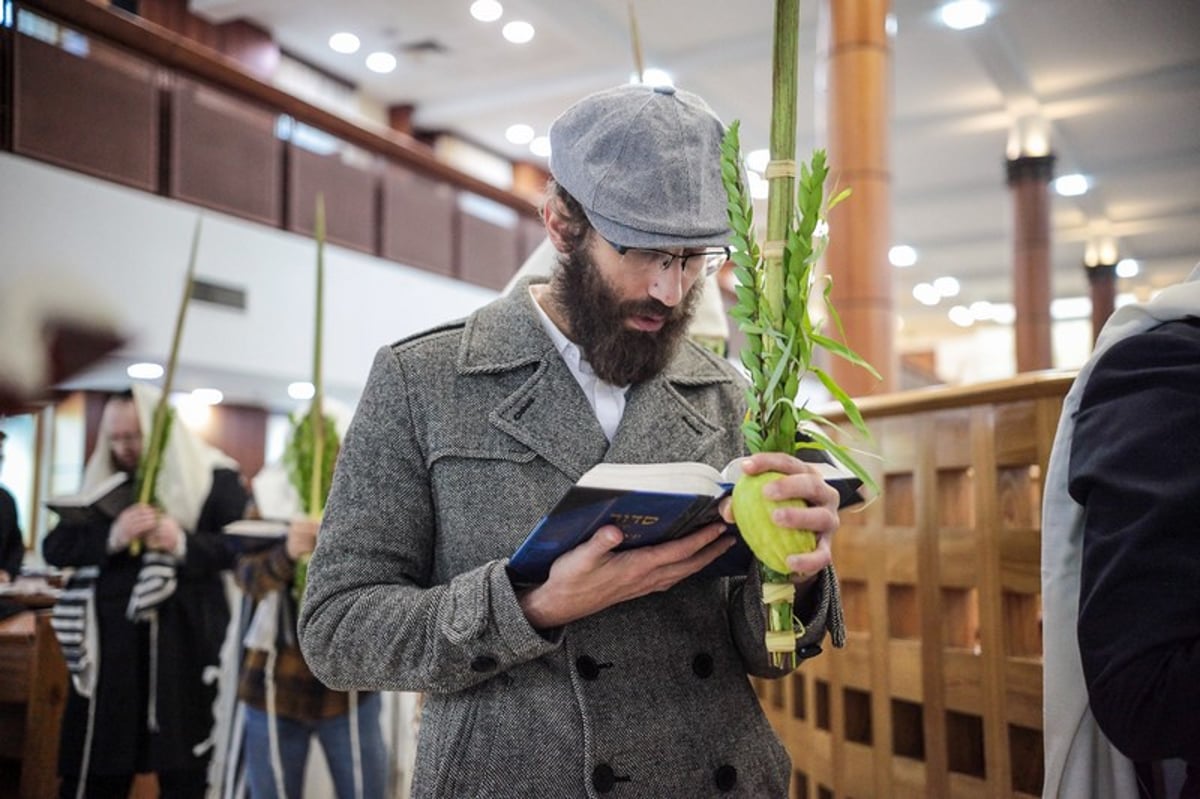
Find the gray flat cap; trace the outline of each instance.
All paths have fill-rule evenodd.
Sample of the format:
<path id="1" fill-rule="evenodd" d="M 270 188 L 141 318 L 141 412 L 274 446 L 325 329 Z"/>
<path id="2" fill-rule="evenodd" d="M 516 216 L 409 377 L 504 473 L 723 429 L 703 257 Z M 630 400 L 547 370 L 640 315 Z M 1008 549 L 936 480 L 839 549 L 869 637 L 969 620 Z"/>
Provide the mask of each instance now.
<path id="1" fill-rule="evenodd" d="M 729 236 L 725 191 L 720 177 L 720 145 L 725 128 L 710 107 L 698 96 L 676 88 L 629 84 L 589 95 L 566 110 L 550 127 L 550 170 L 556 181 L 581 203 L 592 226 L 610 242 L 628 247 L 689 247 L 726 246 Z"/>

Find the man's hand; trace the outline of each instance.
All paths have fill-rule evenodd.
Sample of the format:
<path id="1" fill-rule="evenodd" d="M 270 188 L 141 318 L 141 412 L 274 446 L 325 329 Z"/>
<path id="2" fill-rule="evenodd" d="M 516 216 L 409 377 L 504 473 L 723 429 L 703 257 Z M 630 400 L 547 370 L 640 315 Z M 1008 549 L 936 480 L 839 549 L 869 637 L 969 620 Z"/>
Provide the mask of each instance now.
<path id="1" fill-rule="evenodd" d="M 772 512 L 772 520 L 781 526 L 812 531 L 816 536 L 816 547 L 812 552 L 789 555 L 786 560 L 792 571 L 792 580 L 800 586 L 811 582 L 832 560 L 830 544 L 832 536 L 840 524 L 838 512 L 839 496 L 837 490 L 827 484 L 815 468 L 792 456 L 781 453 L 760 453 L 747 458 L 741 463 L 745 474 L 757 474 L 767 471 L 783 473 L 786 477 L 773 481 L 763 488 L 763 496 L 769 500 L 804 499 L 808 504 L 808 508 L 780 508 Z M 729 522 L 734 523 L 731 500 L 726 500 L 721 507 L 722 516 Z"/>
<path id="2" fill-rule="evenodd" d="M 148 548 L 181 557 L 186 551 L 185 533 L 176 520 L 172 517 L 164 513 L 160 513 L 156 527 L 145 538 Z"/>
<path id="3" fill-rule="evenodd" d="M 727 526 L 718 522 L 704 527 L 684 537 L 660 544 L 615 552 L 624 537 L 620 529 L 612 525 L 603 526 L 588 540 L 558 558 L 552 566 L 546 582 L 518 596 L 521 607 L 533 627 L 541 629 L 553 628 L 593 614 L 613 605 L 648 594 L 665 590 L 705 567 L 733 545 L 736 540 L 731 536 L 721 536 Z"/>
<path id="4" fill-rule="evenodd" d="M 134 540 L 142 540 L 158 526 L 158 510 L 147 504 L 139 503 L 130 506 L 121 512 L 114 521 L 110 529 L 108 544 L 109 551 L 114 552 L 127 549 Z"/>
<path id="5" fill-rule="evenodd" d="M 285 546 L 288 557 L 294 561 L 298 560 L 301 556 L 309 554 L 315 549 L 317 533 L 321 522 L 305 518 L 297 518 L 290 521 Z"/>

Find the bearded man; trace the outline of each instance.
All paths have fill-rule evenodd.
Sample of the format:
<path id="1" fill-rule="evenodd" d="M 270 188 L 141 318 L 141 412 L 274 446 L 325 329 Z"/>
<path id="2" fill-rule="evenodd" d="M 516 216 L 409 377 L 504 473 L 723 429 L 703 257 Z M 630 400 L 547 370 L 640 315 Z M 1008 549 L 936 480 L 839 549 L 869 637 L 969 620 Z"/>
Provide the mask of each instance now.
<path id="1" fill-rule="evenodd" d="M 76 570 L 53 621 L 73 675 L 64 710 L 59 755 L 60 797 L 127 798 L 136 773 L 156 772 L 162 797 L 204 798 L 213 743 L 213 706 L 217 691 L 215 677 L 230 614 L 220 573 L 233 563 L 221 529 L 244 514 L 248 499 L 233 459 L 210 447 L 173 419 L 156 490 L 157 506 L 133 502 L 132 480 L 139 467 L 157 393 L 139 384 L 133 392 L 111 396 L 105 404 L 95 448 L 86 466 L 83 487 L 86 492 L 120 471 L 129 476 L 128 505 L 113 519 L 59 522 L 42 543 L 46 563 Z"/>
<path id="2" fill-rule="evenodd" d="M 514 585 L 505 562 L 534 524 L 586 470 L 602 461 L 633 463 L 700 460 L 719 468 L 743 454 L 744 382 L 729 364 L 684 337 L 701 280 L 727 260 L 729 234 L 719 164 L 722 123 L 700 97 L 673 88 L 630 85 L 590 95 L 569 108 L 551 127 L 553 183 L 542 216 L 560 261 L 548 284 L 532 279 L 469 317 L 380 349 L 341 452 L 301 611 L 301 644 L 313 672 L 332 687 L 416 691 L 426 694 L 412 790 L 417 797 L 506 796 L 787 796 L 791 773 L 788 756 L 766 722 L 746 675 L 778 677 L 762 644 L 766 616 L 756 569 L 729 579 L 696 574 L 735 542 L 722 522 L 667 543 L 617 552 L 622 530 L 608 525 L 556 561 L 546 582 L 533 587 Z M 785 471 L 775 498 L 804 498 L 810 507 L 784 513 L 778 522 L 819 533 L 818 551 L 789 560 L 797 576 L 796 609 L 808 631 L 796 644 L 799 658 L 815 656 L 827 630 L 842 637 L 827 541 L 838 525 L 837 495 L 811 468 L 789 455 L 749 457 L 746 471 Z"/>

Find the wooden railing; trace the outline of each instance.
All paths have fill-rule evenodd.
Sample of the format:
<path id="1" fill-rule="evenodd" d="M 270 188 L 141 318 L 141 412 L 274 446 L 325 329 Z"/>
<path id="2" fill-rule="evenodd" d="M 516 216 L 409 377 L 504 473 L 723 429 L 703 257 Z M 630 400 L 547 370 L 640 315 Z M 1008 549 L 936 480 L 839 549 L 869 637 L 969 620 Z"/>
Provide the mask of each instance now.
<path id="1" fill-rule="evenodd" d="M 16 153 L 134 187 L 305 235 L 311 235 L 316 194 L 323 193 L 328 211 L 327 230 L 329 241 L 398 262 L 494 288 L 502 287 L 544 235 L 535 207 L 528 199 L 492 185 L 435 158 L 432 148 L 403 133 L 357 124 L 261 81 L 231 58 L 165 28 L 84 0 L 22 0 L 13 4 L 14 27 L 0 27 L 0 146 Z M 496 204 L 501 213 L 483 217 L 462 208 L 464 194 Z M 463 263 L 472 252 L 487 251 L 488 264 Z M 321 147 L 308 145 L 314 131 Z"/>
<path id="2" fill-rule="evenodd" d="M 860 402 L 875 441 L 883 496 L 860 513 L 846 513 L 833 550 L 843 594 L 849 641 L 842 651 L 830 648 L 784 680 L 755 682 L 766 713 L 791 752 L 794 768 L 792 795 L 795 799 L 1040 796 L 1043 775 L 1040 559 L 1040 514 L 1042 483 L 1063 400 L 1073 374 L 1035 373 L 1007 381 L 969 387 L 925 389 Z"/>

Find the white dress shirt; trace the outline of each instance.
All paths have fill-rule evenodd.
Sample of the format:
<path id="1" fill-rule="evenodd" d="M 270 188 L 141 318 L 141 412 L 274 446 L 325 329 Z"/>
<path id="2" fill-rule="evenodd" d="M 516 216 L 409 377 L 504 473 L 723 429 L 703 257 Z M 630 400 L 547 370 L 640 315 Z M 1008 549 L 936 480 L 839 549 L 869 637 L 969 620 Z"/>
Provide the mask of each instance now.
<path id="1" fill-rule="evenodd" d="M 579 384 L 608 440 L 612 441 L 624 412 L 628 387 L 619 387 L 598 378 L 576 344 L 568 339 L 541 307 L 531 288 L 530 292 L 542 323 L 560 355 Z"/>

